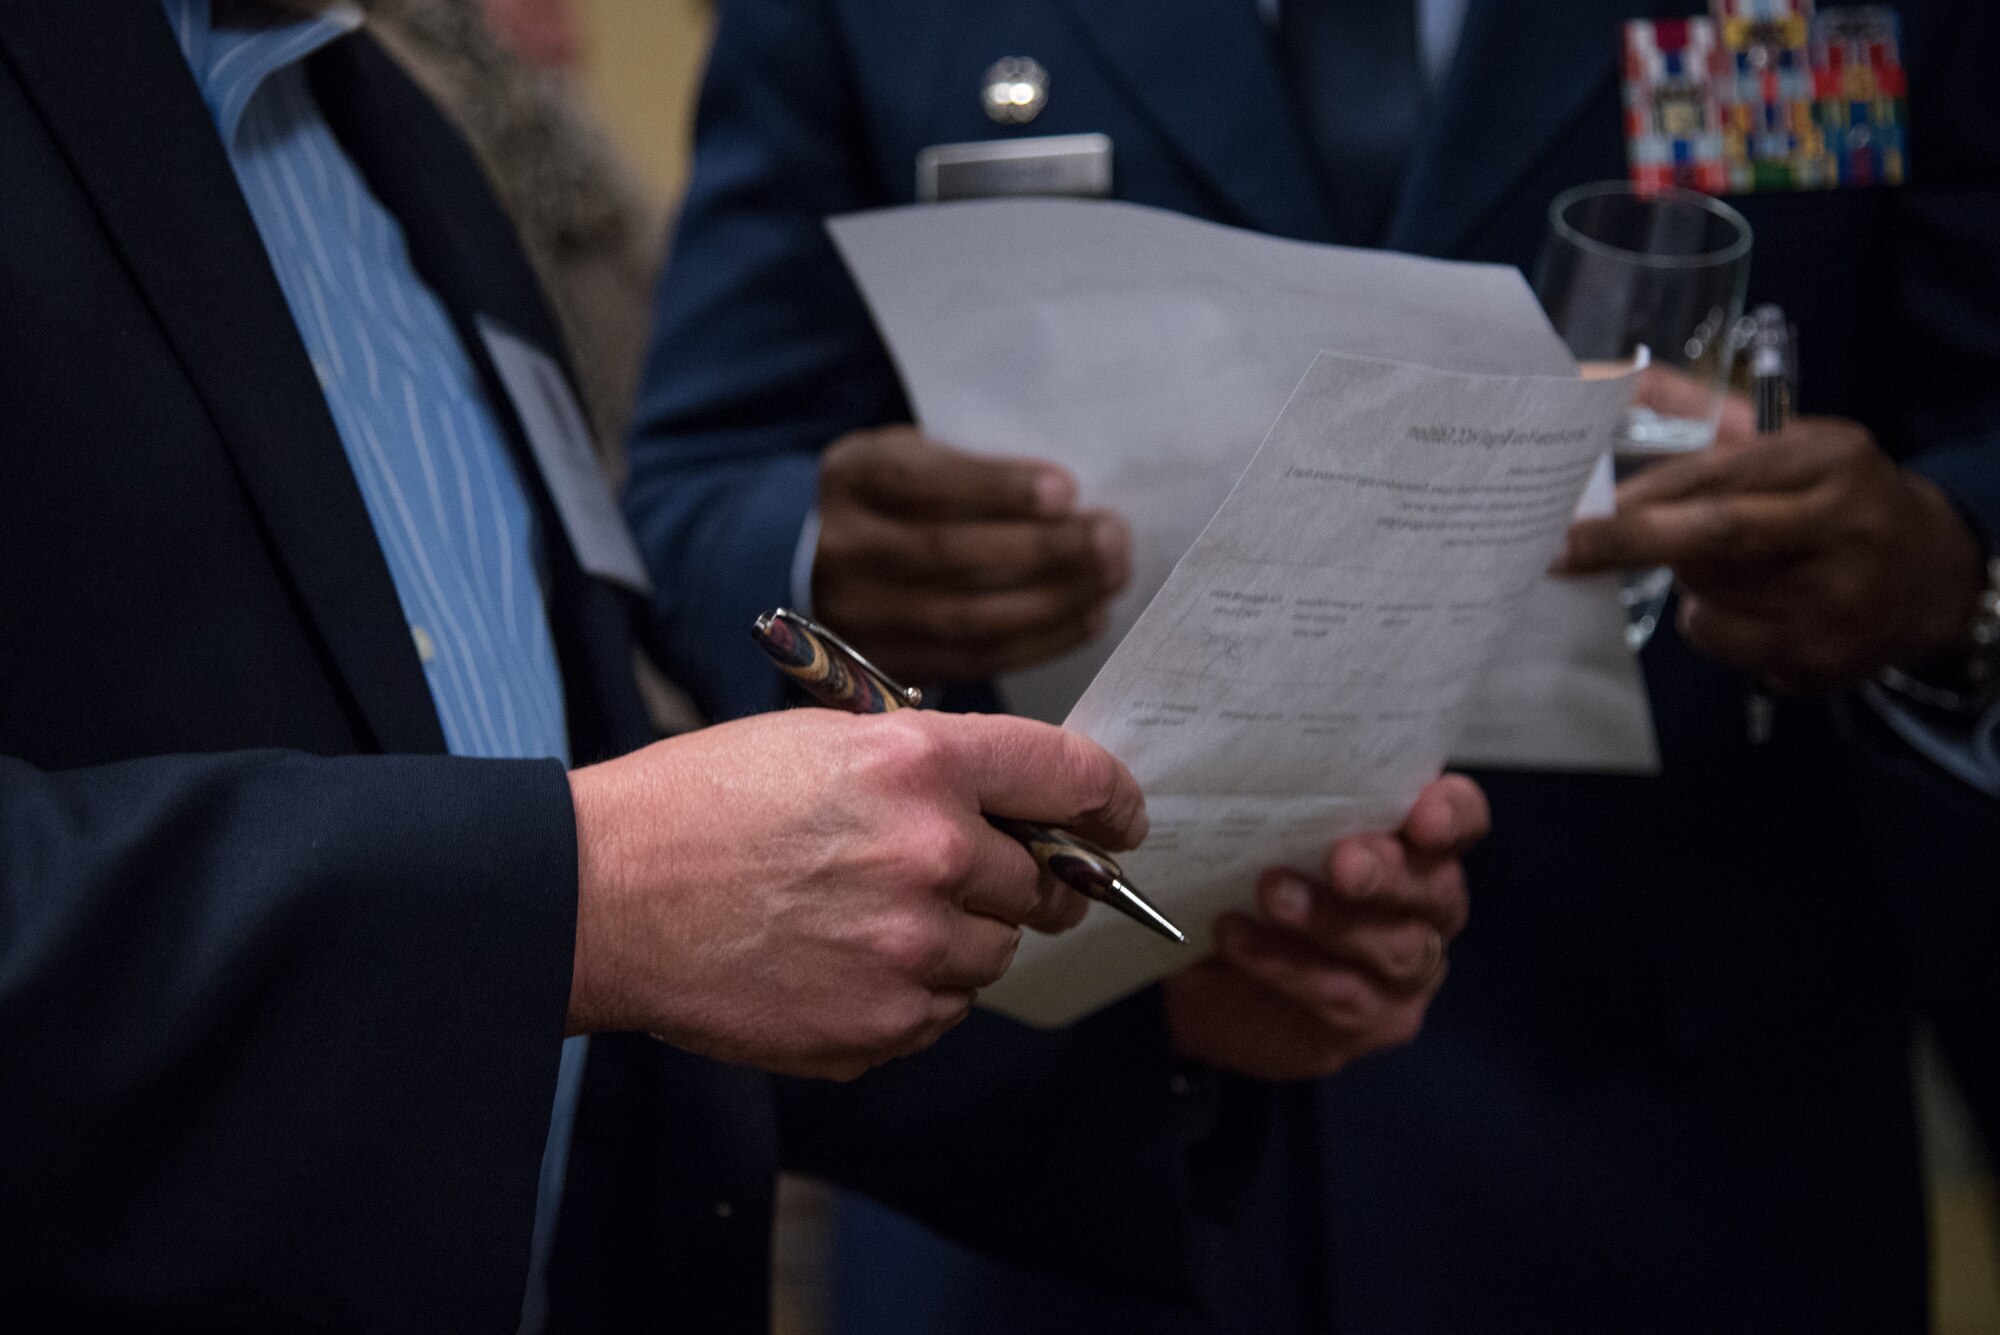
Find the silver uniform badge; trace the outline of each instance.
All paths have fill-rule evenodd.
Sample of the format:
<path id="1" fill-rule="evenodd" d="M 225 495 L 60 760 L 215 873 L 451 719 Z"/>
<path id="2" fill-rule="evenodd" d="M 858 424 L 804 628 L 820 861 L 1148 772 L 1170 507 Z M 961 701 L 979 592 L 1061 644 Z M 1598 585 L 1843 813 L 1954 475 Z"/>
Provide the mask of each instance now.
<path id="1" fill-rule="evenodd" d="M 1012 126 L 1025 125 L 1035 120 L 1047 105 L 1049 90 L 1049 76 L 1045 68 L 1030 57 L 1007 57 L 996 62 L 986 71 L 982 93 L 982 104 L 989 118 L 998 123 Z"/>
<path id="2" fill-rule="evenodd" d="M 1057 136 L 1013 137 L 994 141 L 933 145 L 921 151 L 917 159 L 916 197 L 921 203 L 1035 195 L 1105 198 L 1112 192 L 1112 141 L 1102 133 Z"/>

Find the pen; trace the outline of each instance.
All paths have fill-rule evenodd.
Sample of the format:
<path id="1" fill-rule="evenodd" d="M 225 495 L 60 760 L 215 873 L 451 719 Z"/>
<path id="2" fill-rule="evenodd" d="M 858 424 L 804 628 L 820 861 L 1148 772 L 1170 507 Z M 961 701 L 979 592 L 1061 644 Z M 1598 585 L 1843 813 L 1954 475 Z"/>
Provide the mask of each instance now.
<path id="1" fill-rule="evenodd" d="M 1795 360 L 1792 330 L 1783 310 L 1772 303 L 1758 307 L 1750 316 L 1749 342 L 1753 395 L 1756 412 L 1756 429 L 1759 435 L 1774 434 L 1784 429 L 1791 416 Z"/>
<path id="2" fill-rule="evenodd" d="M 799 614 L 780 608 L 757 619 L 752 636 L 780 669 L 823 706 L 858 714 L 881 714 L 921 705 L 922 691 L 897 684 L 834 633 Z M 1116 861 L 1108 854 L 1067 831 L 989 814 L 985 818 L 997 829 L 1020 842 L 1046 871 L 1091 900 L 1103 903 L 1176 943 L 1186 944 L 1185 934 L 1131 885 Z"/>
<path id="3" fill-rule="evenodd" d="M 1751 361 L 1752 394 L 1758 435 L 1767 437 L 1783 430 L 1791 416 L 1796 361 L 1791 327 L 1782 308 L 1772 303 L 1757 307 L 1748 318 L 1747 340 Z M 1774 730 L 1776 707 L 1773 697 L 1762 691 L 1754 691 L 1747 700 L 1747 739 L 1754 745 L 1767 745 Z"/>

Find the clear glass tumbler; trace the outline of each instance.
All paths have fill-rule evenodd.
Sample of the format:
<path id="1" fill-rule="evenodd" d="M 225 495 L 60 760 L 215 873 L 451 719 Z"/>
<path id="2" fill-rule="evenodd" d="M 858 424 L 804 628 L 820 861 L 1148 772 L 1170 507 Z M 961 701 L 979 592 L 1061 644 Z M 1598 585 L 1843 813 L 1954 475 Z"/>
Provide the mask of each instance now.
<path id="1" fill-rule="evenodd" d="M 1671 415 L 1635 406 L 1613 453 L 1620 479 L 1668 456 L 1708 447 L 1714 439 L 1736 357 L 1736 329 L 1744 307 L 1752 243 L 1752 230 L 1741 214 L 1718 199 L 1673 187 L 1645 194 L 1622 180 L 1579 186 L 1555 198 L 1550 209 L 1550 232 L 1534 273 L 1534 287 L 1553 325 L 1580 362 L 1627 362 L 1644 351 L 1652 364 L 1683 377 Z M 1628 641 L 1636 651 L 1651 640 L 1672 590 L 1672 572 L 1661 569 L 1631 574 L 1623 585 Z"/>

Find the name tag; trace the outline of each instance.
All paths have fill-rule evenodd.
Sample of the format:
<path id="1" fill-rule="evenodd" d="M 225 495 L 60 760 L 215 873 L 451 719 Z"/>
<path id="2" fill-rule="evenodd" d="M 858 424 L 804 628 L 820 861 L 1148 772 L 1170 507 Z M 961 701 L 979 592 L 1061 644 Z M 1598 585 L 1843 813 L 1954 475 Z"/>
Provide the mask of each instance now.
<path id="1" fill-rule="evenodd" d="M 928 202 L 1019 196 L 1109 197 L 1112 187 L 1112 140 L 1100 133 L 929 146 L 917 157 L 917 199 Z"/>
<path id="2" fill-rule="evenodd" d="M 580 566 L 585 572 L 644 596 L 652 589 L 644 564 L 593 449 L 590 428 L 559 364 L 549 355 L 482 315 L 478 320 L 479 332 L 516 412 Z"/>

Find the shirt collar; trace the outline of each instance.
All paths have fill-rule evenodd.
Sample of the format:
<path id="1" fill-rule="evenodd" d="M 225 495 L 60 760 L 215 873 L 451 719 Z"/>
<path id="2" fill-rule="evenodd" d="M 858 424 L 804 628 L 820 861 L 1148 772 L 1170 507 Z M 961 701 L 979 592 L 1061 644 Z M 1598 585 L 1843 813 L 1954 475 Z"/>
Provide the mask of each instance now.
<path id="1" fill-rule="evenodd" d="M 338 3 L 312 18 L 278 20 L 267 26 L 213 25 L 211 0 L 162 0 L 167 16 L 225 145 L 232 144 L 245 109 L 270 75 L 308 59 L 312 54 L 363 26 L 365 16 L 354 3 Z"/>

